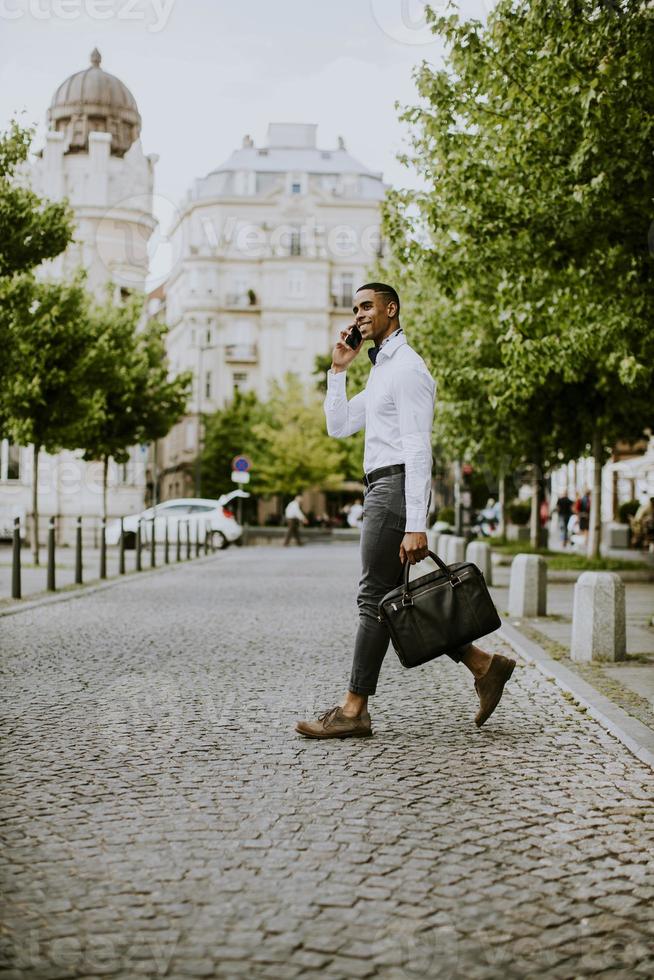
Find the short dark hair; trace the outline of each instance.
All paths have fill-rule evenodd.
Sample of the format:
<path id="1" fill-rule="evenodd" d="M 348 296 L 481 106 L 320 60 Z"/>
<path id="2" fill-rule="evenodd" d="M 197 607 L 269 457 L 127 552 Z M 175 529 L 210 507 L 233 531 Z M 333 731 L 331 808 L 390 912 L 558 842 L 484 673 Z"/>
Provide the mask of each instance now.
<path id="1" fill-rule="evenodd" d="M 400 311 L 400 300 L 398 294 L 394 288 L 390 285 L 378 282 L 371 282 L 358 287 L 357 292 L 364 290 L 371 290 L 376 293 L 380 293 L 388 295 L 392 301 L 396 303 L 398 312 Z"/>

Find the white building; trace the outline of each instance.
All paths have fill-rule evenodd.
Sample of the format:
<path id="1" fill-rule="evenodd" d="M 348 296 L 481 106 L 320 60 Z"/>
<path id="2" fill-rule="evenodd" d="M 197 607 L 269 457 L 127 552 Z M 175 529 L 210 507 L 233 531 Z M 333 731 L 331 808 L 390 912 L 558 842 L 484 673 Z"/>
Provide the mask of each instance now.
<path id="1" fill-rule="evenodd" d="M 76 218 L 75 240 L 66 251 L 39 270 L 45 278 L 68 278 L 81 265 L 88 272 L 88 286 L 101 300 L 109 282 L 118 301 L 123 290 L 143 290 L 148 269 L 147 243 L 157 223 L 151 214 L 154 171 L 157 155 L 144 155 L 140 141 L 141 119 L 134 98 L 122 81 L 100 68 L 101 57 L 96 48 L 91 55 L 91 66 L 70 76 L 57 88 L 47 113 L 48 130 L 44 144 L 29 174 L 34 191 L 53 200 L 69 199 Z M 96 517 L 101 514 L 102 466 L 81 461 L 81 452 L 63 452 L 52 457 L 42 452 L 39 459 L 39 506 L 42 517 L 57 516 L 61 541 L 69 541 L 76 516 Z M 10 517 L 28 515 L 31 510 L 32 447 L 11 447 L 5 440 L 0 447 L 0 526 Z M 145 453 L 137 446 L 125 466 L 110 465 L 108 509 L 113 516 L 142 509 L 145 480 Z M 41 535 L 47 523 L 41 522 Z"/>
<path id="2" fill-rule="evenodd" d="M 195 378 L 192 412 L 160 445 L 158 462 L 161 498 L 193 493 L 194 481 L 192 462 L 198 447 L 198 413 L 216 410 L 232 399 L 235 389 L 252 390 L 265 399 L 271 379 L 280 379 L 290 370 L 312 384 L 316 356 L 330 352 L 338 329 L 352 322 L 352 301 L 355 288 L 366 280 L 380 250 L 380 203 L 386 191 L 381 174 L 372 172 L 348 153 L 341 138 L 336 149 L 318 148 L 315 124 L 270 124 L 266 146 L 257 147 L 248 135 L 225 163 L 192 184 L 171 231 L 172 253 L 177 260 L 165 287 L 165 299 L 152 304 L 155 313 L 163 301 L 169 326 L 168 349 L 173 371 L 193 370 Z"/>

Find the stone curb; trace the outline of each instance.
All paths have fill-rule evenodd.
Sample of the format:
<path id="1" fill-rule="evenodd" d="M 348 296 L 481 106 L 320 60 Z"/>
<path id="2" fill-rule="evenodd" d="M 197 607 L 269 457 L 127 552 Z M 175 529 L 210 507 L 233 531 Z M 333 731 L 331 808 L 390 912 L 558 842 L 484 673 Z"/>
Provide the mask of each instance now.
<path id="1" fill-rule="evenodd" d="M 28 611 L 55 603 L 83 597 L 122 584 L 127 584 L 136 577 L 140 581 L 159 574 L 193 566 L 199 564 L 205 564 L 225 556 L 219 553 L 212 555 L 206 556 L 160 566 L 153 569 L 147 569 L 140 572 L 132 571 L 124 575 L 104 581 L 65 590 L 33 600 L 14 600 L 14 604 L 0 609 L 0 618 Z"/>
<path id="2" fill-rule="evenodd" d="M 625 583 L 636 582 L 654 582 L 654 570 L 643 564 L 643 569 L 629 569 L 617 570 L 616 572 Z M 560 583 L 575 582 L 583 572 L 594 569 L 582 569 L 578 570 L 568 569 L 551 569 L 548 565 L 547 575 L 548 583 Z M 499 561 L 496 552 L 492 552 L 493 566 L 507 568 L 511 567 L 512 559 L 502 555 Z"/>
<path id="3" fill-rule="evenodd" d="M 514 650 L 517 654 L 536 666 L 545 677 L 556 682 L 559 687 L 571 695 L 599 724 L 620 741 L 640 760 L 654 769 L 654 731 L 630 715 L 596 690 L 562 663 L 550 657 L 544 649 L 533 641 L 523 636 L 515 626 L 503 621 L 499 634 Z"/>

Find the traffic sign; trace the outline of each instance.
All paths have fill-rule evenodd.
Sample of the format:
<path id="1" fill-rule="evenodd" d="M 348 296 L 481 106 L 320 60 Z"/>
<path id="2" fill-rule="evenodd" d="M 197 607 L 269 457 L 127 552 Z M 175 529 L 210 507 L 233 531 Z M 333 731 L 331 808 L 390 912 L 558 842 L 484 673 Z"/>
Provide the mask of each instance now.
<path id="1" fill-rule="evenodd" d="M 233 470 L 231 474 L 231 478 L 233 482 L 241 484 L 247 484 L 250 480 L 250 475 L 248 471 Z"/>
<path id="2" fill-rule="evenodd" d="M 232 463 L 232 469 L 239 472 L 248 472 L 251 468 L 252 464 L 250 458 L 244 455 L 240 455 L 233 458 Z"/>

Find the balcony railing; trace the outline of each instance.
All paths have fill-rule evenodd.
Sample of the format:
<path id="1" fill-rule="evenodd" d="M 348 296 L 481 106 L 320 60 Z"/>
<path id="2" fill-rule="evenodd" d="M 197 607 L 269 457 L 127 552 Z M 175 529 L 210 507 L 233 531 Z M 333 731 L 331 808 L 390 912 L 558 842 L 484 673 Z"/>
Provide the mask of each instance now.
<path id="1" fill-rule="evenodd" d="M 225 297 L 225 304 L 229 307 L 249 307 L 256 306 L 258 302 L 257 296 L 254 291 L 250 289 L 244 292 L 227 293 Z"/>
<path id="2" fill-rule="evenodd" d="M 256 343 L 243 343 L 241 344 L 230 344 L 225 346 L 225 357 L 228 362 L 255 363 L 258 358 Z"/>

